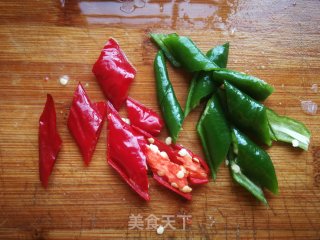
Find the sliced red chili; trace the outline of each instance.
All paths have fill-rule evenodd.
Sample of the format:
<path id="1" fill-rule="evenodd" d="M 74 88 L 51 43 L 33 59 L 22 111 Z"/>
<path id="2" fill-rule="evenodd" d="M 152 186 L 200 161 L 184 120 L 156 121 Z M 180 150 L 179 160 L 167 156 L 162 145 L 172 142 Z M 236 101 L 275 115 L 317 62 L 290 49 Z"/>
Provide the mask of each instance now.
<path id="1" fill-rule="evenodd" d="M 154 178 L 161 184 L 170 189 L 189 200 L 191 199 L 191 194 L 192 188 L 188 184 L 188 173 L 184 167 L 180 165 L 173 163 L 170 159 L 168 155 L 165 151 L 160 151 L 158 147 L 154 143 L 146 146 L 145 152 L 147 157 L 147 162 L 151 169 L 153 173 Z"/>
<path id="2" fill-rule="evenodd" d="M 85 91 L 82 85 L 79 83 L 77 88 L 74 94 L 73 100 L 70 111 L 68 121 L 68 127 L 76 142 L 82 154 L 85 164 L 89 165 L 99 137 L 106 114 L 106 105 L 104 102 L 94 103 L 92 104 Z"/>
<path id="3" fill-rule="evenodd" d="M 108 130 L 107 145 L 107 161 L 120 175 L 143 199 L 148 200 L 150 199 L 148 192 L 148 183 L 147 170 L 146 157 L 142 149 L 146 144 L 145 139 L 135 132 L 133 128 L 122 120 L 119 115 L 110 102 L 108 102 L 107 105 Z"/>
<path id="4" fill-rule="evenodd" d="M 159 176 L 156 174 L 154 174 L 153 177 L 159 184 L 167 188 L 176 193 L 184 198 L 188 200 L 192 200 L 192 195 L 189 193 L 184 193 L 178 189 L 171 186 L 164 178 Z"/>
<path id="5" fill-rule="evenodd" d="M 134 126 L 133 126 L 135 130 L 144 136 L 148 142 L 153 144 L 157 146 L 161 151 L 165 151 L 169 157 L 171 161 L 175 163 L 184 167 L 188 172 L 188 180 L 191 185 L 204 184 L 209 182 L 209 168 L 205 161 L 200 157 L 189 150 L 178 144 L 172 144 L 168 145 L 163 142 L 158 140 L 159 139 L 154 138 L 148 133 Z"/>
<path id="6" fill-rule="evenodd" d="M 132 124 L 155 136 L 159 135 L 160 132 L 163 127 L 163 122 L 159 115 L 154 111 L 135 100 L 129 97 L 128 97 L 126 101 L 127 110 L 128 114 L 128 118 L 130 119 L 131 124 Z"/>
<path id="7" fill-rule="evenodd" d="M 128 95 L 128 90 L 135 76 L 136 72 L 135 68 L 131 65 L 123 52 L 118 44 L 115 40 L 111 38 L 106 44 L 101 52 L 99 57 L 93 67 L 92 71 L 95 75 L 105 95 L 111 102 L 116 109 L 119 109 L 126 99 Z"/>
<path id="8" fill-rule="evenodd" d="M 40 117 L 39 122 L 39 169 L 40 179 L 42 183 L 43 187 L 47 187 L 50 175 L 51 175 L 52 171 L 62 144 L 62 141 L 57 131 L 56 122 L 56 114 L 54 102 L 53 97 L 49 94 L 47 94 L 47 100 L 43 111 Z"/>
<path id="9" fill-rule="evenodd" d="M 189 172 L 189 176 L 188 179 L 192 185 L 200 184 L 204 184 L 209 182 L 209 168 L 205 161 L 200 157 L 195 154 L 189 150 L 180 145 L 172 145 L 173 148 L 175 153 L 174 156 L 177 156 L 176 157 L 173 161 L 185 167 L 185 169 Z"/>

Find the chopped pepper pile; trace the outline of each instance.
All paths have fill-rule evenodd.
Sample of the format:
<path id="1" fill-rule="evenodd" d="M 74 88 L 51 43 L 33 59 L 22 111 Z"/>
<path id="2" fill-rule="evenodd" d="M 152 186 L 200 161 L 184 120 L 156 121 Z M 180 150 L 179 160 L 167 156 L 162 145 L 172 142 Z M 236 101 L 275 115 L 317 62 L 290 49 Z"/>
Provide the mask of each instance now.
<path id="1" fill-rule="evenodd" d="M 210 173 L 215 181 L 222 163 L 226 163 L 234 180 L 246 189 L 262 202 L 267 204 L 263 189 L 267 189 L 274 194 L 278 194 L 278 182 L 274 166 L 268 153 L 253 141 L 271 146 L 273 141 L 284 141 L 307 151 L 310 141 L 311 134 L 304 124 L 288 117 L 281 116 L 261 103 L 274 91 L 273 87 L 259 78 L 228 69 L 229 42 L 215 47 L 204 54 L 190 38 L 173 33 L 169 34 L 160 34 L 150 33 L 151 37 L 160 49 L 156 55 L 154 64 L 157 98 L 164 121 L 156 112 L 128 96 L 129 89 L 136 75 L 135 69 L 114 39 L 109 39 L 92 69 L 101 88 L 108 101 L 92 104 L 80 82 L 74 94 L 68 121 L 68 127 L 76 142 L 83 157 L 85 165 L 88 166 L 93 155 L 105 118 L 107 118 L 107 162 L 137 194 L 146 201 L 150 200 L 148 172 L 151 172 L 156 182 L 186 199 L 191 201 L 193 188 L 197 185 L 209 183 Z M 52 96 L 48 93 L 47 101 L 39 122 L 39 168 L 41 184 L 46 187 L 62 143 L 56 127 L 56 114 Z M 186 148 L 176 143 L 183 124 L 189 113 L 203 102 L 207 102 L 196 128 L 201 141 L 206 161 Z M 181 107 L 173 89 L 166 66 L 166 57 L 174 67 L 179 67 L 193 74 L 184 111 Z M 164 142 L 156 138 L 163 128 L 164 122 L 170 135 Z M 121 118 L 118 111 L 125 101 L 128 119 Z"/>
<path id="2" fill-rule="evenodd" d="M 219 167 L 224 160 L 229 166 L 231 174 L 235 181 L 252 193 L 259 200 L 267 204 L 263 191 L 263 187 L 274 193 L 278 193 L 278 184 L 274 167 L 268 153 L 252 141 L 246 134 L 262 143 L 271 146 L 273 141 L 281 141 L 290 143 L 307 151 L 310 140 L 311 134 L 304 124 L 288 117 L 280 116 L 259 102 L 265 100 L 275 89 L 264 81 L 256 77 L 232 70 L 226 69 L 228 57 L 229 43 L 214 48 L 204 55 L 189 38 L 174 33 L 170 34 L 159 34 L 151 33 L 151 37 L 174 67 L 180 67 L 195 74 L 191 82 L 183 119 L 170 124 L 178 124 L 180 130 L 182 123 L 190 112 L 202 102 L 207 100 L 206 107 L 197 125 L 197 131 L 200 137 L 206 158 L 211 170 L 212 178 L 216 179 Z M 173 107 L 180 104 L 176 102 L 162 111 L 166 122 L 173 120 L 167 117 L 174 113 L 167 112 Z M 171 132 L 171 136 L 177 141 L 179 131 Z M 155 62 L 162 53 L 158 52 Z M 160 71 L 166 71 L 163 66 Z M 155 69 L 157 79 L 157 74 L 159 70 Z M 158 103 L 162 106 L 163 100 Z M 157 86 L 162 85 L 157 82 Z"/>

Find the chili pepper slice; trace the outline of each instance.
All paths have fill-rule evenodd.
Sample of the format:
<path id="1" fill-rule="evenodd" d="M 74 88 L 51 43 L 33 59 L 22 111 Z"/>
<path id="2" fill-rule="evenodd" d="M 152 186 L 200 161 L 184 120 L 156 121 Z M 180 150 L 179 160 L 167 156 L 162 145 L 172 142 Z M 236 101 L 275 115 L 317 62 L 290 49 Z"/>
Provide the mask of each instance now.
<path id="1" fill-rule="evenodd" d="M 131 126 L 123 121 L 110 102 L 108 102 L 107 105 L 108 132 L 107 143 L 107 162 L 115 169 L 128 185 L 144 199 L 147 201 L 150 200 L 148 189 L 148 183 L 147 170 L 146 157 L 142 147 L 146 145 L 144 137 L 139 136 Z"/>
<path id="2" fill-rule="evenodd" d="M 136 72 L 135 68 L 132 66 L 128 60 L 118 44 L 114 39 L 110 38 L 104 47 L 99 57 L 93 67 L 92 71 L 95 75 L 105 95 L 112 103 L 116 109 L 119 109 L 126 99 L 128 95 L 128 90 L 135 76 Z"/>
<path id="3" fill-rule="evenodd" d="M 164 53 L 166 57 L 174 67 L 181 67 L 181 65 L 175 58 L 171 53 L 169 49 L 167 48 L 163 42 L 163 39 L 167 37 L 167 36 L 174 35 L 178 36 L 177 35 L 176 33 L 168 34 L 158 34 L 150 33 L 151 38 L 153 39 L 163 52 Z"/>
<path id="4" fill-rule="evenodd" d="M 167 127 L 174 142 L 176 142 L 179 133 L 181 129 L 184 118 L 183 112 L 174 92 L 173 88 L 169 79 L 164 57 L 161 49 L 157 54 L 154 63 L 154 67 L 156 80 L 157 94 L 158 102 Z"/>
<path id="5" fill-rule="evenodd" d="M 169 49 L 171 53 L 180 63 L 187 71 L 191 72 L 195 72 L 203 70 L 204 71 L 208 71 L 220 69 L 220 67 L 213 62 L 210 61 L 201 51 L 190 38 L 184 36 L 172 35 L 172 34 L 166 36 L 163 40 L 164 45 Z"/>
<path id="6" fill-rule="evenodd" d="M 129 119 L 132 124 L 142 129 L 155 136 L 159 135 L 160 132 L 163 127 L 163 122 L 159 115 L 154 111 L 152 109 L 148 108 L 137 101 L 129 97 L 128 97 L 126 101 L 127 110 Z"/>
<path id="7" fill-rule="evenodd" d="M 43 186 L 43 187 L 47 188 L 50 175 L 51 175 L 52 171 L 62 144 L 62 141 L 58 132 L 57 133 L 56 120 L 56 114 L 54 102 L 52 95 L 47 94 L 47 98 L 45 106 L 39 120 L 39 170 L 40 180 Z"/>
<path id="8" fill-rule="evenodd" d="M 240 185 L 246 189 L 252 194 L 259 200 L 266 205 L 268 204 L 263 192 L 263 191 L 260 186 L 259 186 L 248 178 L 247 176 L 242 173 L 239 167 L 236 163 L 233 155 L 232 150 L 230 150 L 228 155 L 229 169 L 232 176 L 235 181 Z"/>
<path id="9" fill-rule="evenodd" d="M 215 63 L 217 65 L 222 68 L 224 68 L 226 67 L 228 62 L 229 48 L 229 42 L 224 43 L 226 44 L 220 45 L 219 45 L 209 50 L 206 55 L 210 61 Z"/>
<path id="10" fill-rule="evenodd" d="M 311 133 L 303 123 L 285 116 L 280 116 L 276 113 L 253 99 L 230 84 L 225 81 L 225 86 L 227 99 L 228 111 L 231 120 L 240 128 L 253 133 L 259 139 L 266 144 L 270 146 L 273 140 L 290 143 L 295 147 L 299 147 L 307 151 L 310 141 Z"/>
<path id="11" fill-rule="evenodd" d="M 195 73 L 191 82 L 188 95 L 184 112 L 186 117 L 191 111 L 193 109 L 199 105 L 202 100 L 207 98 L 217 90 L 217 85 L 212 78 L 212 72 L 207 72 L 202 71 Z M 225 43 L 225 44 L 217 46 L 208 51 L 206 55 L 209 59 L 220 67 L 225 68 L 227 64 L 228 58 L 229 47 L 229 43 Z"/>
<path id="12" fill-rule="evenodd" d="M 279 115 L 275 112 L 270 109 L 267 109 L 267 116 L 269 125 L 272 132 L 273 140 L 286 142 L 291 144 L 295 147 L 299 147 L 307 151 L 310 141 L 311 134 L 307 127 L 302 123 L 298 121 L 288 117 Z"/>
<path id="13" fill-rule="evenodd" d="M 188 171 L 189 175 L 188 174 L 188 179 L 191 185 L 195 185 L 204 184 L 209 182 L 208 176 L 210 171 L 209 172 L 209 168 L 204 160 L 199 156 L 195 154 L 189 150 L 180 145 L 176 144 L 173 144 L 171 148 L 175 149 L 174 153 L 175 159 L 172 160 L 180 165 L 181 165 Z"/>
<path id="14" fill-rule="evenodd" d="M 189 200 L 191 199 L 191 194 L 192 188 L 188 184 L 188 179 L 187 181 L 188 173 L 185 168 L 171 161 L 168 155 L 165 151 L 160 151 L 158 147 L 153 144 L 149 144 L 151 145 L 147 145 L 145 152 L 147 157 L 147 161 L 153 173 L 155 180 L 182 196 Z"/>
<path id="15" fill-rule="evenodd" d="M 259 147 L 237 129 L 233 127 L 232 132 L 232 149 L 234 156 L 231 160 L 230 166 L 233 173 L 241 173 L 257 186 L 265 187 L 275 194 L 279 193 L 278 192 L 278 183 L 274 167 L 268 153 Z M 259 192 L 254 186 L 253 189 L 248 187 L 249 183 L 247 181 L 247 185 L 243 184 L 247 189 L 253 193 L 259 200 L 264 201 Z M 240 182 L 239 179 L 235 178 L 236 181 Z"/>
<path id="16" fill-rule="evenodd" d="M 218 88 L 215 84 L 212 79 L 212 74 L 211 74 L 207 72 L 200 71 L 202 72 L 196 72 L 193 77 L 190 84 L 189 91 L 184 111 L 185 117 L 195 108 L 205 99 L 216 91 Z"/>
<path id="17" fill-rule="evenodd" d="M 206 156 L 207 161 L 210 167 L 213 179 L 216 179 L 217 172 L 220 165 L 226 158 L 231 142 L 231 132 L 223 111 L 217 94 L 214 94 L 208 102 L 206 107 L 197 125 L 197 131 L 200 137 L 201 142 Z"/>
<path id="18" fill-rule="evenodd" d="M 238 127 L 254 134 L 256 138 L 260 140 L 264 143 L 270 146 L 272 143 L 267 117 L 266 110 L 265 106 L 258 102 L 229 83 L 225 80 L 224 85 L 226 92 L 227 103 L 228 113 L 232 122 Z"/>
<path id="19" fill-rule="evenodd" d="M 161 141 L 155 138 L 151 135 L 143 130 L 133 126 L 134 129 L 142 135 L 143 135 L 148 143 L 154 145 L 159 148 L 160 153 L 165 152 L 161 154 L 166 154 L 170 160 L 172 162 L 181 166 L 188 171 L 188 180 L 192 186 L 193 185 L 204 184 L 208 182 L 209 169 L 205 161 L 199 156 L 195 154 L 191 151 L 178 144 L 172 144 L 168 145 Z"/>
<path id="20" fill-rule="evenodd" d="M 272 86 L 268 84 L 264 81 L 256 77 L 248 75 L 244 73 L 239 72 L 221 68 L 221 69 L 212 72 L 213 76 L 213 80 L 218 84 L 222 84 L 224 80 L 233 85 L 256 100 L 264 100 L 275 90 Z"/>
<path id="21" fill-rule="evenodd" d="M 275 170 L 270 157 L 267 152 L 258 146 L 236 128 L 232 128 L 232 133 L 234 153 L 236 154 L 236 162 L 240 167 L 243 171 L 244 174 L 248 176 L 253 180 L 263 187 L 267 188 L 272 192 L 276 194 L 278 193 L 278 184 L 276 175 Z"/>
<path id="22" fill-rule="evenodd" d="M 75 92 L 68 119 L 68 127 L 76 142 L 81 152 L 83 157 L 84 163 L 88 166 L 90 162 L 98 140 L 101 131 L 102 125 L 106 115 L 106 107 L 104 102 L 92 104 L 85 91 L 81 83 L 79 83 Z"/>

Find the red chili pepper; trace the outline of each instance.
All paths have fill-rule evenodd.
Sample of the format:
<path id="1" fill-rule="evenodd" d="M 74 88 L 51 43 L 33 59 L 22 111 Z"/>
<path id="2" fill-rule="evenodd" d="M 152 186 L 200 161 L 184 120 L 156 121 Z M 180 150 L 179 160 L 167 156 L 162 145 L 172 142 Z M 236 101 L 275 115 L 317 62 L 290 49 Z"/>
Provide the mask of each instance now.
<path id="1" fill-rule="evenodd" d="M 163 122 L 159 115 L 155 112 L 137 101 L 129 97 L 128 97 L 126 101 L 127 110 L 128 114 L 128 118 L 130 119 L 131 124 L 155 136 L 159 135 L 160 132 L 163 127 Z"/>
<path id="2" fill-rule="evenodd" d="M 195 154 L 189 150 L 180 145 L 176 144 L 172 144 L 171 146 L 172 146 L 174 153 L 173 155 L 177 157 L 172 159 L 174 160 L 173 161 L 178 164 L 183 165 L 189 173 L 189 175 L 188 179 L 192 185 L 204 184 L 209 182 L 209 173 L 210 171 L 208 166 L 204 160 L 199 156 Z"/>
<path id="3" fill-rule="evenodd" d="M 134 126 L 133 127 L 135 130 L 145 137 L 147 142 L 144 147 L 147 158 L 147 162 L 153 173 L 154 179 L 164 186 L 168 188 L 189 200 L 192 198 L 190 192 L 192 189 L 188 187 L 188 182 L 192 185 L 208 183 L 209 179 L 209 169 L 204 160 L 195 154 L 179 145 L 175 144 L 168 145 L 151 136 L 150 134 Z M 185 189 L 182 188 L 187 185 Z"/>
<path id="4" fill-rule="evenodd" d="M 79 83 L 74 95 L 72 103 L 68 120 L 68 127 L 79 147 L 86 165 L 89 165 L 90 162 L 97 143 L 106 114 L 106 105 L 104 102 L 100 102 L 92 104 L 85 91 L 82 85 Z"/>
<path id="5" fill-rule="evenodd" d="M 62 142 L 56 127 L 56 114 L 54 102 L 52 96 L 49 94 L 47 94 L 47 100 L 43 111 L 40 117 L 39 122 L 39 167 L 40 179 L 42 183 L 43 187 L 47 188 L 49 178 L 51 174 L 59 152 L 61 148 Z"/>
<path id="6" fill-rule="evenodd" d="M 109 99 L 116 109 L 119 109 L 126 99 L 128 95 L 128 90 L 135 76 L 136 72 L 134 68 L 129 62 L 125 55 L 115 40 L 111 38 L 106 44 L 101 52 L 100 56 L 94 65 L 92 71 L 95 75 L 106 97 Z"/>
<path id="7" fill-rule="evenodd" d="M 136 133 L 132 127 L 121 119 L 119 115 L 110 102 L 108 102 L 107 105 L 108 130 L 107 145 L 107 161 L 131 187 L 134 190 L 144 199 L 148 201 L 150 198 L 148 192 L 148 183 L 147 170 L 146 157 L 142 149 L 146 144 L 144 137 Z"/>
<path id="8" fill-rule="evenodd" d="M 192 197 L 190 193 L 192 189 L 188 184 L 188 173 L 184 167 L 175 163 L 171 161 L 167 153 L 161 149 L 157 145 L 151 144 L 145 148 L 145 153 L 147 157 L 147 162 L 151 169 L 152 170 L 154 179 L 162 185 L 166 187 L 187 199 L 191 200 Z"/>

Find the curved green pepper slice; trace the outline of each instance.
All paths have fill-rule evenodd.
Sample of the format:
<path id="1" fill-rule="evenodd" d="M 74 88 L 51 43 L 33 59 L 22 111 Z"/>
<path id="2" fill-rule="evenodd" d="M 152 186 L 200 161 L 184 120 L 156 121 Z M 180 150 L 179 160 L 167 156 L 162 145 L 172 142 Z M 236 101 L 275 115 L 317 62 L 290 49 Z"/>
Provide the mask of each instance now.
<path id="1" fill-rule="evenodd" d="M 195 73 L 191 81 L 188 95 L 184 112 L 185 113 L 185 117 L 195 108 L 199 105 L 201 101 L 215 92 L 218 88 L 212 80 L 212 77 L 210 73 L 201 71 Z"/>
<path id="2" fill-rule="evenodd" d="M 274 167 L 268 153 L 258 146 L 253 142 L 245 135 L 235 128 L 232 128 L 232 140 L 233 144 L 234 152 L 236 156 L 236 162 L 239 166 L 242 172 L 247 176 L 253 181 L 263 187 L 268 189 L 275 194 L 278 193 L 278 184 L 276 175 Z"/>
<path id="3" fill-rule="evenodd" d="M 253 98 L 260 101 L 260 100 L 264 100 L 275 90 L 272 86 L 268 84 L 264 81 L 256 77 L 248 75 L 244 73 L 239 72 L 226 69 L 220 69 L 213 72 L 212 73 L 214 81 L 215 81 L 219 84 L 222 84 L 224 80 L 232 84 L 242 91 L 244 92 Z"/>
<path id="4" fill-rule="evenodd" d="M 232 176 L 234 180 L 256 197 L 256 198 L 262 202 L 266 205 L 267 205 L 267 201 L 262 190 L 260 186 L 259 186 L 248 178 L 248 177 L 241 172 L 241 170 L 239 171 L 236 163 L 233 157 L 230 156 L 234 156 L 229 151 L 228 158 L 230 168 L 229 166 L 229 168 Z"/>
<path id="5" fill-rule="evenodd" d="M 202 100 L 206 98 L 217 90 L 217 87 L 212 78 L 212 72 L 207 72 L 202 71 L 195 73 L 191 82 L 188 95 L 186 104 L 184 112 L 185 113 L 185 117 L 189 114 L 191 110 L 198 106 Z M 229 43 L 225 43 L 224 45 L 220 45 L 208 51 L 206 55 L 209 59 L 220 67 L 226 67 L 228 59 Z"/>
<path id="6" fill-rule="evenodd" d="M 275 194 L 279 193 L 278 192 L 278 183 L 274 167 L 270 158 L 266 151 L 265 151 L 259 147 L 254 143 L 246 136 L 237 129 L 233 128 L 232 131 L 232 146 L 228 154 L 228 159 L 230 171 L 233 179 L 255 196 L 259 200 L 266 204 L 268 203 L 264 195 L 262 188 L 266 188 Z"/>
<path id="7" fill-rule="evenodd" d="M 171 53 L 169 49 L 167 48 L 163 42 L 163 39 L 167 37 L 167 36 L 174 35 L 178 36 L 177 35 L 176 33 L 168 34 L 160 34 L 150 33 L 151 38 L 153 39 L 163 52 L 164 53 L 166 57 L 174 67 L 181 67 L 181 65 L 175 58 Z"/>
<path id="8" fill-rule="evenodd" d="M 218 169 L 221 164 L 225 159 L 229 149 L 231 142 L 231 132 L 226 119 L 222 110 L 218 96 L 215 93 L 209 100 L 205 109 L 197 125 L 197 131 L 200 137 L 207 161 L 210 167 L 212 174 L 213 179 L 216 179 Z"/>
<path id="9" fill-rule="evenodd" d="M 169 79 L 164 57 L 161 49 L 157 54 L 154 61 L 154 66 L 156 82 L 157 94 L 158 102 L 162 112 L 166 125 L 173 140 L 175 143 L 178 137 L 178 134 L 181 129 L 184 118 L 184 114 L 174 92 L 173 88 Z"/>
<path id="10" fill-rule="evenodd" d="M 307 151 L 310 141 L 311 133 L 303 123 L 285 116 L 280 116 L 272 110 L 267 108 L 262 104 L 256 101 L 229 83 L 225 81 L 225 85 L 228 113 L 231 121 L 240 128 L 254 134 L 257 139 L 270 146 L 272 144 L 272 140 L 290 143 L 295 147 L 299 147 Z"/>
<path id="11" fill-rule="evenodd" d="M 190 38 L 184 36 L 180 36 L 174 33 L 172 34 L 150 34 L 151 36 L 159 46 L 165 53 L 165 54 L 174 67 L 180 65 L 188 71 L 191 72 L 197 72 L 202 70 L 205 71 L 209 71 L 213 70 L 220 69 L 217 65 L 209 60 L 194 43 Z"/>
<path id="12" fill-rule="evenodd" d="M 300 122 L 285 116 L 281 116 L 276 113 L 270 109 L 267 109 L 267 116 L 270 128 L 272 132 L 273 140 L 277 140 L 285 142 L 290 143 L 295 147 L 299 147 L 307 151 L 310 141 L 311 133 L 304 124 Z"/>
<path id="13" fill-rule="evenodd" d="M 260 140 L 264 143 L 270 146 L 272 142 L 270 131 L 268 123 L 266 110 L 265 106 L 258 102 L 253 99 L 249 96 L 227 82 L 225 80 L 224 85 L 226 92 L 227 103 L 228 113 L 232 122 L 238 127 L 254 134 L 256 138 Z"/>
<path id="14" fill-rule="evenodd" d="M 217 65 L 222 68 L 224 68 L 227 66 L 229 50 L 229 42 L 224 43 L 226 44 L 220 45 L 219 45 L 209 50 L 206 55 L 210 61 L 214 62 Z"/>

